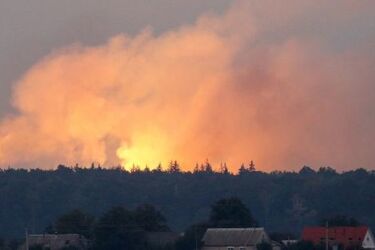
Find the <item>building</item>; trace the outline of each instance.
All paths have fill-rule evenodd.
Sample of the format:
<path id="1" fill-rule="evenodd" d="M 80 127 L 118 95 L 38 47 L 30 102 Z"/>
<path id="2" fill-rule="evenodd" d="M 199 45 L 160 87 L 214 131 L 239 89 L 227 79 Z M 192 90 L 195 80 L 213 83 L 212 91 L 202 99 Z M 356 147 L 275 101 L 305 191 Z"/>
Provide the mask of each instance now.
<path id="1" fill-rule="evenodd" d="M 80 250 L 88 249 L 88 241 L 85 237 L 78 234 L 32 234 L 28 236 L 28 242 L 29 248 L 35 247 L 39 247 L 42 249 L 54 250 L 58 250 L 66 248 L 72 248 Z M 26 249 L 25 243 L 20 249 Z"/>
<path id="2" fill-rule="evenodd" d="M 281 250 L 280 244 L 272 241 L 271 240 L 263 228 L 208 228 L 202 240 L 203 242 L 203 246 L 202 250 L 256 250 L 258 244 L 263 243 L 267 243 L 271 244 L 274 250 Z"/>
<path id="3" fill-rule="evenodd" d="M 320 244 L 326 244 L 326 240 L 328 240 L 328 244 L 335 249 L 348 249 L 352 248 L 361 247 L 365 249 L 375 249 L 375 240 L 373 235 L 370 229 L 366 226 L 361 226 L 359 227 L 331 227 L 327 229 L 326 227 L 308 227 L 304 228 L 302 235 L 302 240 L 310 241 L 317 245 Z"/>

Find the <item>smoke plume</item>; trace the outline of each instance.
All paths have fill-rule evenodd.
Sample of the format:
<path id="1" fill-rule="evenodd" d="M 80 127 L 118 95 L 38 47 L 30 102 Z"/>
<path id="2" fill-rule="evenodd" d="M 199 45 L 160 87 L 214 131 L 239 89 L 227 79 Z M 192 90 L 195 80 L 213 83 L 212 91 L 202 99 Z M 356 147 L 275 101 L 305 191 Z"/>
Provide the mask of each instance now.
<path id="1" fill-rule="evenodd" d="M 225 15 L 219 16 L 212 13 L 204 15 L 194 23 L 156 36 L 149 28 L 132 37 L 124 34 L 111 38 L 104 45 L 86 47 L 77 43 L 55 51 L 30 68 L 14 87 L 13 102 L 16 113 L 3 118 L 0 124 L 0 166 L 53 168 L 57 163 L 90 165 L 92 161 L 108 166 L 123 164 L 129 169 L 133 164 L 153 168 L 160 163 L 164 164 L 177 159 L 185 170 L 192 169 L 196 162 L 203 162 L 207 159 L 215 166 L 225 161 L 232 170 L 253 159 L 261 170 L 295 169 L 304 164 L 316 166 L 329 165 L 342 169 L 373 166 L 375 142 L 375 53 L 373 47 L 375 43 L 373 10 L 375 5 L 374 1 L 291 1 L 237 1 Z"/>

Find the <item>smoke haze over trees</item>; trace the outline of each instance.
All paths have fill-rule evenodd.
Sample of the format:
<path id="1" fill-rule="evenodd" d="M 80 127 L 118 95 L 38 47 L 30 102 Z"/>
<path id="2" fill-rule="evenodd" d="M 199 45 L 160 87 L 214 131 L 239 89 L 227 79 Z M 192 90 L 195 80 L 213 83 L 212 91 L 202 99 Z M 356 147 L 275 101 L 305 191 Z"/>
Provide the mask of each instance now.
<path id="1" fill-rule="evenodd" d="M 225 172 L 219 173 L 213 171 L 199 170 L 195 172 L 165 171 L 160 170 L 127 172 L 121 169 L 85 168 L 69 168 L 61 166 L 56 170 L 45 171 L 36 169 L 28 170 L 7 169 L 0 172 L 0 221 L 2 225 L 0 229 L 0 236 L 7 237 L 22 236 L 26 227 L 32 232 L 41 232 L 61 215 L 76 208 L 97 216 L 114 206 L 124 206 L 132 210 L 142 204 L 151 204 L 165 216 L 171 229 L 181 231 L 193 224 L 205 221 L 209 216 L 211 204 L 222 198 L 236 196 L 251 210 L 253 218 L 269 231 L 290 232 L 298 235 L 304 225 L 314 225 L 318 221 L 337 215 L 346 215 L 370 226 L 375 227 L 375 217 L 373 211 L 375 204 L 375 173 L 361 169 L 338 174 L 333 168 L 322 168 L 317 171 L 305 167 L 299 173 L 289 172 L 279 172 L 265 173 L 253 170 L 244 171 L 237 175 Z M 345 219 L 338 217 L 335 222 L 346 223 Z"/>

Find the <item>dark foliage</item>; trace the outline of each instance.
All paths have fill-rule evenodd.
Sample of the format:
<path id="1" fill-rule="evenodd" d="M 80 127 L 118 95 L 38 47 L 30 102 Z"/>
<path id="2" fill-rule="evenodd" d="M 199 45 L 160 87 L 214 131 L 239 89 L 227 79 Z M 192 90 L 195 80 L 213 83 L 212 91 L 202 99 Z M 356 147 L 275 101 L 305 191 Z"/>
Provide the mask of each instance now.
<path id="1" fill-rule="evenodd" d="M 299 238 L 297 237 L 293 234 L 284 232 L 273 232 L 269 234 L 270 238 L 274 241 L 281 243 L 283 239 L 284 240 L 293 240 Z"/>
<path id="2" fill-rule="evenodd" d="M 300 241 L 295 244 L 291 245 L 286 248 L 288 250 L 316 250 L 316 246 L 313 245 L 313 243 L 306 241 Z"/>
<path id="3" fill-rule="evenodd" d="M 329 218 L 325 218 L 321 220 L 320 225 L 321 226 L 326 226 L 327 222 L 330 227 L 340 226 L 343 226 L 356 227 L 361 225 L 356 219 L 352 217 L 348 217 L 344 215 L 339 215 Z"/>
<path id="4" fill-rule="evenodd" d="M 95 238 L 94 249 L 104 249 L 145 249 L 144 235 L 144 231 L 137 225 L 136 220 L 131 211 L 128 210 L 122 207 L 114 207 L 109 211 L 104 214 L 99 220 L 95 228 Z"/>
<path id="5" fill-rule="evenodd" d="M 133 211 L 127 209 L 123 207 L 115 207 L 111 209 L 99 218 L 98 222 L 94 228 L 94 249 L 126 249 L 130 250 L 135 249 L 155 249 L 145 240 L 145 235 L 149 232 L 160 232 L 169 230 L 164 217 L 161 213 L 152 206 L 146 204 L 138 207 Z"/>
<path id="6" fill-rule="evenodd" d="M 9 241 L 7 245 L 8 248 L 5 249 L 18 250 L 21 245 L 23 242 L 23 240 L 17 239 L 13 239 Z"/>
<path id="7" fill-rule="evenodd" d="M 94 217 L 79 210 L 76 209 L 66 214 L 59 217 L 55 224 L 54 232 L 61 234 L 67 234 L 69 233 L 80 234 L 88 238 L 91 238 L 92 230 L 94 223 Z"/>
<path id="8" fill-rule="evenodd" d="M 257 244 L 256 248 L 257 246 L 257 250 L 272 250 L 272 245 L 266 242 L 261 242 L 263 243 Z"/>
<path id="9" fill-rule="evenodd" d="M 339 174 L 331 168 L 322 168 L 317 171 L 306 169 L 300 173 L 282 172 L 263 173 L 245 166 L 242 174 L 238 175 L 228 174 L 223 166 L 223 173 L 217 173 L 198 165 L 194 173 L 184 173 L 174 166 L 172 171 L 163 171 L 160 167 L 156 170 L 140 171 L 135 168 L 131 173 L 118 168 L 106 169 L 95 167 L 86 169 L 77 167 L 69 168 L 62 166 L 53 171 L 10 169 L 0 171 L 0 235 L 4 238 L 22 238 L 27 227 L 30 233 L 41 233 L 47 226 L 62 214 L 77 208 L 98 217 L 112 206 L 124 206 L 130 209 L 134 209 L 141 204 L 152 204 L 165 215 L 172 230 L 182 231 L 192 224 L 204 221 L 209 217 L 210 205 L 221 198 L 237 196 L 251 211 L 255 219 L 269 231 L 290 232 L 299 235 L 304 225 L 314 225 L 317 221 L 340 214 L 345 214 L 356 218 L 363 223 L 375 228 L 375 215 L 372 210 L 375 205 L 375 173 L 360 169 Z"/>
<path id="10" fill-rule="evenodd" d="M 234 228 L 239 227 L 257 227 L 257 222 L 253 218 L 249 209 L 244 205 L 240 199 L 232 197 L 234 198 L 222 199 L 218 201 L 211 207 L 211 211 L 209 221 L 210 225 L 214 227 Z"/>
<path id="11" fill-rule="evenodd" d="M 44 250 L 46 249 L 42 246 L 44 245 L 32 245 L 34 246 L 30 246 L 29 249 L 30 250 Z"/>
<path id="12" fill-rule="evenodd" d="M 149 232 L 157 232 L 170 231 L 169 227 L 167 226 L 165 217 L 157 210 L 151 205 L 145 204 L 137 207 L 135 211 L 133 212 L 135 220 L 137 225 L 142 228 L 142 230 Z"/>

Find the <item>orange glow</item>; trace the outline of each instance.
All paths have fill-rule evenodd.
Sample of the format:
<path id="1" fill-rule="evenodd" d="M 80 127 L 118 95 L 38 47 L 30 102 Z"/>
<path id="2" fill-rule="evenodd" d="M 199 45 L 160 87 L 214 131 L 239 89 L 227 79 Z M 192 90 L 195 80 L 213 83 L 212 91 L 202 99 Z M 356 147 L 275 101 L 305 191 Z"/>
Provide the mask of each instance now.
<path id="1" fill-rule="evenodd" d="M 160 164 L 165 164 L 169 160 L 164 157 L 168 154 L 164 151 L 166 147 L 164 140 L 159 134 L 155 132 L 146 135 L 144 134 L 137 136 L 135 136 L 134 143 L 130 145 L 126 143 L 122 143 L 120 147 L 116 150 L 116 154 L 122 165 L 125 169 L 130 170 L 133 166 L 137 166 L 141 169 L 145 168 L 146 166 L 150 169 L 154 169 Z"/>
<path id="2" fill-rule="evenodd" d="M 104 45 L 93 47 L 76 45 L 55 51 L 36 64 L 18 81 L 13 93 L 13 105 L 17 113 L 4 118 L 0 124 L 0 167 L 10 166 L 51 168 L 60 163 L 72 165 L 77 163 L 88 166 L 94 161 L 106 166 L 124 165 L 128 170 L 133 165 L 154 168 L 161 162 L 165 168 L 170 160 L 177 160 L 186 171 L 208 159 L 216 168 L 224 161 L 235 172 L 240 165 L 254 160 L 258 168 L 263 170 L 299 168 L 304 164 L 319 166 L 328 164 L 344 168 L 369 165 L 373 162 L 374 134 L 369 132 L 375 126 L 370 101 L 375 99 L 373 59 L 363 47 L 331 52 L 322 35 L 305 35 L 300 25 L 302 16 L 321 11 L 321 4 L 332 4 L 327 1 L 292 1 L 288 4 L 265 0 L 261 1 L 238 1 L 224 16 L 204 15 L 193 24 L 157 36 L 147 29 L 134 37 L 122 34 L 112 38 Z M 334 15 L 327 15 L 323 29 L 330 25 L 336 29 L 337 21 L 343 22 L 342 28 L 350 17 L 347 11 L 340 11 Z M 301 29 L 297 36 L 287 33 Z M 362 7 L 357 6 L 358 16 Z"/>
<path id="3" fill-rule="evenodd" d="M 139 147 L 135 146 L 133 147 L 121 146 L 121 147 L 117 149 L 117 154 L 118 158 L 122 161 L 122 165 L 129 171 L 131 166 L 139 166 L 143 167 L 148 166 L 157 166 L 158 162 L 158 159 L 160 159 L 161 155 L 156 152 L 155 151 L 152 147 Z"/>

